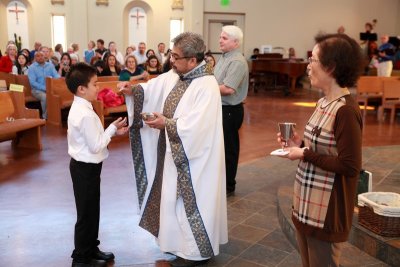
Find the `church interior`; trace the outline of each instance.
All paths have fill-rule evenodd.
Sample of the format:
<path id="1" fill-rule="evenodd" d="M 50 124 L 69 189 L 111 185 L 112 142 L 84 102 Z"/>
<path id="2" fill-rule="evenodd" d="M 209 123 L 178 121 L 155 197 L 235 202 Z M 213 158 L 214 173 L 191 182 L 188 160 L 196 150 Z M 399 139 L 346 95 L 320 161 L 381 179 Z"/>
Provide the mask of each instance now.
<path id="1" fill-rule="evenodd" d="M 359 38 L 366 22 L 377 21 L 373 31 L 379 35 L 400 36 L 400 2 L 396 0 L 339 0 L 335 1 L 207 0 L 0 0 L 0 50 L 4 53 L 8 41 L 20 38 L 22 48 L 34 49 L 35 41 L 54 49 L 56 43 L 62 43 L 65 51 L 73 43 L 79 44 L 81 58 L 89 41 L 103 39 L 107 45 L 112 40 L 123 54 L 128 46 L 137 46 L 144 41 L 147 47 L 155 50 L 161 41 L 171 48 L 171 38 L 179 32 L 190 31 L 202 34 L 208 50 L 218 60 L 221 55 L 218 43 L 219 34 L 223 25 L 235 24 L 243 30 L 244 39 L 241 51 L 251 66 L 250 57 L 256 47 L 263 53 L 277 53 L 288 59 L 290 46 L 295 49 L 297 59 L 305 63 L 314 44 L 314 36 L 320 32 L 335 33 L 342 25 L 346 34 L 360 42 L 360 49 L 367 49 Z M 260 81 L 253 77 L 250 81 L 248 95 L 244 103 L 244 120 L 240 132 L 240 150 L 237 189 L 234 195 L 227 198 L 229 242 L 220 248 L 220 254 L 203 266 L 255 267 L 270 266 L 303 266 L 297 249 L 290 216 L 293 181 L 298 161 L 288 161 L 269 154 L 277 148 L 277 123 L 285 121 L 295 122 L 298 130 L 302 132 L 317 102 L 323 95 L 317 88 L 312 88 L 304 72 L 290 89 L 290 79 L 284 75 Z M 76 214 L 69 164 L 67 137 L 67 108 L 60 112 L 60 123 L 40 126 L 41 150 L 14 147 L 11 140 L 0 141 L 0 250 L 1 266 L 13 267 L 28 266 L 70 266 L 74 239 L 74 226 Z M 100 249 L 114 252 L 116 259 L 107 266 L 144 267 L 168 267 L 172 255 L 161 252 L 154 237 L 138 226 L 140 216 L 132 163 L 131 150 L 128 136 L 117 136 L 109 144 L 110 157 L 104 162 L 101 177 Z M 386 112 L 379 119 L 377 106 L 370 105 L 363 114 L 362 149 L 362 168 L 372 173 L 372 191 L 392 192 L 400 194 L 400 114 L 395 109 L 393 123 Z M 340 266 L 400 266 L 400 237 L 381 237 L 358 225 L 356 210 L 349 242 L 345 243 Z M 104 115 L 104 124 L 108 125 L 117 117 Z M 400 76 L 400 70 L 393 69 L 392 76 Z M 356 96 L 358 88 L 351 88 L 351 92 Z"/>

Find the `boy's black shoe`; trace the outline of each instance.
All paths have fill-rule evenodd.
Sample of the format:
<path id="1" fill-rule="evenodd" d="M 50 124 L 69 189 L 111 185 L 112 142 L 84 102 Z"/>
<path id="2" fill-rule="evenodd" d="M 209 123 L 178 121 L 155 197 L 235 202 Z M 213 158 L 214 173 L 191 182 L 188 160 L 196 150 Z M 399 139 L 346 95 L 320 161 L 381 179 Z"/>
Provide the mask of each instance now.
<path id="1" fill-rule="evenodd" d="M 107 265 L 106 261 L 102 260 L 96 260 L 94 259 L 87 263 L 83 262 L 79 262 L 75 260 L 72 261 L 72 267 L 106 267 Z"/>
<path id="2" fill-rule="evenodd" d="M 113 260 L 115 257 L 113 253 L 111 252 L 105 252 L 98 250 L 93 253 L 92 258 L 98 260 L 102 260 L 107 262 Z"/>
<path id="3" fill-rule="evenodd" d="M 229 197 L 234 196 L 235 192 L 235 189 L 227 189 L 226 192 L 226 196 Z"/>

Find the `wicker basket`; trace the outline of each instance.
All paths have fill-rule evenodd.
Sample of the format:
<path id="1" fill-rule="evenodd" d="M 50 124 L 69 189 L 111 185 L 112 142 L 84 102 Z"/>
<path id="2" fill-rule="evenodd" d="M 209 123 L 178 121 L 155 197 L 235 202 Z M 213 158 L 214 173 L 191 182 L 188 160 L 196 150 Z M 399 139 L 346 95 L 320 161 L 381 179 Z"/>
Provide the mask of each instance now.
<path id="1" fill-rule="evenodd" d="M 359 214 L 358 219 L 359 224 L 371 231 L 379 235 L 387 237 L 393 237 L 400 236 L 400 195 L 395 193 L 383 192 L 371 192 L 358 195 Z"/>

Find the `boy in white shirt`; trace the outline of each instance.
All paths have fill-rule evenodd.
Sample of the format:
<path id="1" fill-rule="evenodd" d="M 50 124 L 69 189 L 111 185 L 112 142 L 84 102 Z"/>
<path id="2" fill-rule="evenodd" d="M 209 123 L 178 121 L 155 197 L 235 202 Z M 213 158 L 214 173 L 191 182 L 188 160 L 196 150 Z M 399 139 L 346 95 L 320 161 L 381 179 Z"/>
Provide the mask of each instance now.
<path id="1" fill-rule="evenodd" d="M 74 95 L 74 100 L 69 113 L 68 120 L 68 152 L 71 157 L 70 166 L 70 171 L 72 179 L 77 213 L 77 221 L 75 225 L 74 240 L 75 248 L 71 256 L 73 258 L 72 267 L 82 267 L 95 265 L 98 266 L 105 266 L 106 262 L 114 260 L 114 254 L 110 252 L 103 252 L 99 250 L 98 246 L 100 242 L 98 238 L 100 211 L 100 176 L 102 167 L 102 163 L 108 156 L 108 151 L 107 146 L 111 140 L 111 136 L 127 134 L 128 128 L 126 122 L 126 118 L 117 118 L 105 131 L 99 118 L 92 108 L 91 101 L 96 100 L 98 91 L 96 69 L 84 63 L 79 63 L 72 66 L 69 72 L 66 76 L 66 83 L 69 89 Z"/>

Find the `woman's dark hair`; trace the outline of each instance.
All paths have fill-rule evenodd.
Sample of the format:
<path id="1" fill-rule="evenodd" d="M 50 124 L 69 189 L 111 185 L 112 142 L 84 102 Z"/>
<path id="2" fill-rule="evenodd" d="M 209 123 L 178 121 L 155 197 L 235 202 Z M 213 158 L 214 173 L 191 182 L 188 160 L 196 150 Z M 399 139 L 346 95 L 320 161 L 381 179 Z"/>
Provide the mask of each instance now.
<path id="1" fill-rule="evenodd" d="M 146 57 L 149 57 L 149 55 L 147 55 L 151 52 L 153 52 L 153 55 L 155 55 L 155 51 L 152 49 L 148 49 L 146 52 Z"/>
<path id="2" fill-rule="evenodd" d="M 120 71 L 121 73 L 121 68 L 120 64 L 116 58 L 117 57 L 111 54 L 109 54 L 109 56 L 104 60 L 105 64 L 105 67 L 103 72 L 106 73 L 110 73 L 111 76 L 111 71 L 109 66 L 109 62 L 108 62 L 110 58 L 110 57 L 114 57 L 115 61 L 115 65 L 114 67 L 117 74 L 119 75 Z"/>
<path id="3" fill-rule="evenodd" d="M 315 40 L 319 48 L 319 53 L 318 55 L 320 63 L 326 71 L 330 72 L 340 87 L 351 87 L 355 85 L 362 70 L 362 56 L 360 47 L 356 41 L 345 34 L 320 34 L 315 37 Z"/>
<path id="4" fill-rule="evenodd" d="M 60 59 L 60 63 L 59 61 L 60 65 L 62 64 L 62 60 L 64 56 L 67 56 L 69 60 L 69 66 L 71 66 L 71 57 L 69 53 L 65 52 L 61 55 Z"/>
<path id="5" fill-rule="evenodd" d="M 171 63 L 169 53 L 167 57 L 167 58 L 164 63 L 162 67 L 162 71 L 163 73 L 168 72 L 171 68 Z"/>
<path id="6" fill-rule="evenodd" d="M 31 61 L 30 54 L 30 50 L 26 48 L 22 48 L 24 49 L 21 49 L 19 53 L 21 53 L 26 52 L 24 53 L 26 57 L 27 55 L 28 61 L 29 64 Z"/>
<path id="7" fill-rule="evenodd" d="M 94 65 L 94 67 L 100 67 L 104 69 L 105 67 L 105 62 L 102 60 L 100 59 L 96 61 Z"/>
<path id="8" fill-rule="evenodd" d="M 93 67 L 85 63 L 81 62 L 76 64 L 72 65 L 70 71 L 66 74 L 66 78 L 65 79 L 68 89 L 75 95 L 79 86 L 83 86 L 87 87 L 92 77 L 96 75 L 96 69 Z"/>
<path id="9" fill-rule="evenodd" d="M 160 70 L 161 70 L 162 67 L 160 62 L 156 56 L 154 55 L 150 55 L 152 56 L 149 56 L 146 62 L 146 66 L 150 66 L 150 60 L 152 59 L 156 59 L 157 61 L 157 63 L 156 68 Z"/>
<path id="10" fill-rule="evenodd" d="M 28 67 L 29 63 L 29 59 L 25 54 L 21 53 L 19 53 L 17 57 L 16 63 L 15 64 L 17 68 L 18 74 L 24 74 L 22 68 L 24 67 L 22 66 L 21 66 L 18 60 L 19 57 L 22 56 L 24 57 L 26 61 L 25 66 L 26 67 Z"/>

